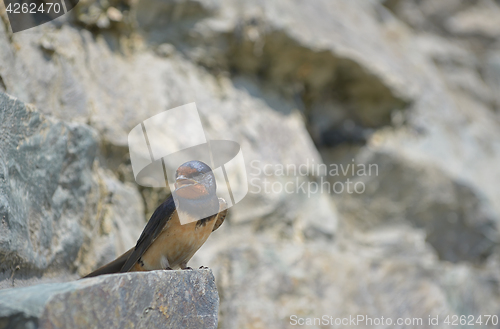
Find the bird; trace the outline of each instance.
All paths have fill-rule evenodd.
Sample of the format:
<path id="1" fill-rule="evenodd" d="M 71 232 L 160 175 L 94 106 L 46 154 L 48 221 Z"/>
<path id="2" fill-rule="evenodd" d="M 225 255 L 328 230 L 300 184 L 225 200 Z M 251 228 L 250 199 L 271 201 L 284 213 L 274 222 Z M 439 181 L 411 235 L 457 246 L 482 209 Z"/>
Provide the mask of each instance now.
<path id="1" fill-rule="evenodd" d="M 210 234 L 221 226 L 227 216 L 227 202 L 222 198 L 218 198 L 216 194 L 216 181 L 210 166 L 198 160 L 193 160 L 181 164 L 176 171 L 175 178 L 175 189 L 169 197 L 155 210 L 139 238 L 135 246 L 113 261 L 82 277 L 87 278 L 107 274 L 140 271 L 183 269 L 181 270 L 191 270 L 187 263 L 208 238 Z M 186 224 L 182 225 L 179 217 L 188 219 Z"/>

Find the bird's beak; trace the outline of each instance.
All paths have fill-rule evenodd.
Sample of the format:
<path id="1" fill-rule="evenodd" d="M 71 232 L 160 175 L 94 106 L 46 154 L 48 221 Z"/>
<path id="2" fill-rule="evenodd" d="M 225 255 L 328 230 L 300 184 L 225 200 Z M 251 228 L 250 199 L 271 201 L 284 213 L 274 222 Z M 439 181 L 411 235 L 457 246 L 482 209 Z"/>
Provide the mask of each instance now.
<path id="1" fill-rule="evenodd" d="M 178 176 L 175 183 L 175 188 L 178 189 L 182 187 L 194 185 L 198 183 L 197 181 L 186 177 L 182 175 L 180 176 Z"/>

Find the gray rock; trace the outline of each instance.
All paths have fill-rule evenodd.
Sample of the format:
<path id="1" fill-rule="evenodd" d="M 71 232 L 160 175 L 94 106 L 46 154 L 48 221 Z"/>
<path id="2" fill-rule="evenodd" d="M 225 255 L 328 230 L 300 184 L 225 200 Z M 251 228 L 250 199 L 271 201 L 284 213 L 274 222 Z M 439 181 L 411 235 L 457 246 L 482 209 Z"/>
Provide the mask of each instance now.
<path id="1" fill-rule="evenodd" d="M 251 193 L 232 210 L 226 222 L 195 256 L 194 264 L 214 266 L 221 294 L 221 328 L 256 327 L 290 328 L 290 314 L 347 316 L 351 314 L 399 317 L 500 313 L 498 227 L 500 215 L 500 131 L 498 121 L 498 50 L 493 46 L 498 37 L 497 2 L 486 0 L 396 0 L 350 1 L 340 0 L 296 1 L 228 0 L 206 1 L 150 0 L 140 1 L 88 1 L 73 11 L 75 21 L 50 23 L 26 33 L 10 35 L 0 23 L 0 88 L 60 119 L 89 123 L 101 135 L 101 158 L 92 173 L 95 182 L 88 195 L 88 216 L 82 221 L 84 237 L 73 271 L 83 274 L 114 257 L 125 244 L 133 241 L 133 231 L 121 231 L 141 225 L 129 216 L 120 227 L 119 217 L 137 212 L 122 209 L 127 203 L 139 208 L 135 187 L 116 180 L 132 182 L 126 148 L 128 131 L 138 123 L 159 112 L 193 101 L 197 102 L 208 137 L 239 141 L 248 166 L 255 159 L 262 164 L 303 164 L 308 160 L 322 162 L 312 140 L 321 145 L 325 163 L 348 163 L 367 154 L 385 154 L 376 160 L 384 174 L 368 180 L 366 195 L 332 200 L 327 196 L 278 193 Z M 147 213 L 151 213 L 165 194 L 142 189 Z M 273 182 L 284 183 L 296 177 L 270 177 Z M 317 178 L 310 173 L 299 178 L 306 183 Z M 122 199 L 115 206 L 111 193 Z"/>
<path id="2" fill-rule="evenodd" d="M 213 275 L 210 270 L 201 270 L 197 271 L 152 271 L 110 275 L 64 283 L 45 284 L 22 288 L 0 290 L 0 328 L 142 328 L 198 328 L 202 329 L 217 328 L 218 305 L 219 299 Z"/>
<path id="3" fill-rule="evenodd" d="M 127 135 L 131 128 L 146 119 L 162 111 L 195 101 L 202 116 L 204 127 L 209 138 L 239 141 L 248 169 L 252 160 L 257 160 L 261 163 L 284 163 L 298 165 L 314 160 L 318 163 L 321 159 L 305 126 L 299 110 L 295 109 L 293 103 L 287 102 L 278 109 L 273 106 L 281 103 L 274 92 L 269 93 L 275 97 L 273 104 L 259 99 L 250 86 L 234 85 L 230 79 L 224 76 L 216 77 L 180 55 L 175 53 L 167 58 L 159 57 L 152 51 L 132 53 L 127 60 L 114 52 L 103 39 L 95 43 L 90 32 L 64 24 L 59 30 L 49 25 L 33 31 L 31 35 L 14 34 L 15 43 L 10 43 L 0 24 L 0 41 L 8 46 L 0 48 L 0 75 L 4 80 L 8 91 L 23 100 L 33 102 L 43 112 L 65 120 L 87 122 L 100 133 L 102 144 L 127 150 Z M 280 206 L 272 197 L 249 195 L 254 208 L 267 206 L 272 210 Z M 50 58 L 59 60 L 50 65 L 45 64 L 48 55 L 40 48 L 38 38 L 51 38 L 54 51 Z M 101 159 L 103 167 L 114 168 L 115 158 L 105 156 Z M 159 204 L 149 205 L 149 199 L 161 200 L 147 191 L 146 202 L 148 214 Z M 31 67 L 41 68 L 37 75 L 28 80 L 23 79 Z M 64 79 L 47 79 L 48 76 L 63 76 Z M 175 145 L 177 141 L 172 140 L 166 147 Z M 14 44 L 22 45 L 18 51 Z"/>
<path id="4" fill-rule="evenodd" d="M 453 262 L 466 261 L 480 263 L 486 260 L 500 242 L 500 221 L 493 207 L 483 195 L 470 186 L 447 175 L 444 171 L 429 166 L 422 166 L 403 158 L 394 158 L 392 154 L 376 153 L 367 159 L 367 164 L 376 164 L 377 172 L 369 176 L 354 177 L 353 181 L 362 183 L 365 188 L 363 193 L 342 194 L 338 204 L 342 214 L 350 219 L 350 224 L 365 230 L 408 223 L 424 230 L 427 242 L 433 246 L 441 259 Z"/>
<path id="5" fill-rule="evenodd" d="M 111 261 L 135 245 L 137 240 L 145 225 L 143 200 L 136 188 L 132 184 L 119 182 L 110 171 L 98 167 L 94 169 L 93 175 L 98 187 L 93 189 L 88 197 L 91 205 L 89 209 L 90 215 L 82 222 L 81 227 L 85 237 L 75 264 L 78 266 L 78 273 L 82 276 Z"/>
<path id="6" fill-rule="evenodd" d="M 424 31 L 428 31 L 436 33 L 443 33 L 446 29 L 445 25 L 449 18 L 462 10 L 467 8 L 473 5 L 475 1 L 449 0 L 444 0 L 437 3 L 430 0 L 419 1 L 411 0 L 382 0 L 381 2 L 403 21 L 417 30 Z"/>
<path id="7" fill-rule="evenodd" d="M 500 52 L 497 45 L 497 48 L 493 48 L 486 54 L 485 73 L 485 77 L 487 81 L 493 92 L 494 98 L 495 98 L 496 108 L 497 112 L 500 108 Z"/>
<path id="8" fill-rule="evenodd" d="M 425 234 L 401 225 L 388 228 L 343 236 L 337 243 L 326 243 L 322 241 L 282 241 L 268 233 L 256 235 L 246 230 L 234 229 L 227 231 L 227 238 L 200 251 L 201 255 L 210 253 L 212 258 L 202 257 L 206 263 L 208 258 L 217 279 L 218 290 L 221 297 L 219 328 L 228 329 L 248 326 L 284 329 L 298 327 L 290 321 L 293 315 L 303 318 L 320 318 L 324 315 L 341 319 L 360 314 L 373 319 L 383 317 L 395 321 L 399 318 L 422 318 L 422 328 L 434 328 L 425 322 L 430 314 L 440 318 L 439 328 L 447 328 L 443 323 L 446 316 L 461 315 L 499 314 L 500 305 L 497 283 L 498 270 L 493 267 L 486 269 L 471 267 L 465 264 L 455 265 L 438 261 L 433 251 L 425 241 Z M 361 322 L 358 327 L 367 328 L 373 327 Z M 489 323 L 485 328 L 496 328 L 495 324 Z M 325 327 L 336 327 L 334 323 Z"/>
<path id="9" fill-rule="evenodd" d="M 0 231 L 0 270 L 3 278 L 12 278 L 13 274 L 35 276 L 47 270 L 55 273 L 66 271 L 72 267 L 82 245 L 84 236 L 80 226 L 87 209 L 87 197 L 92 187 L 92 166 L 97 149 L 97 136 L 91 128 L 82 124 L 65 123 L 55 119 L 47 118 L 32 107 L 4 93 L 0 93 L 0 217 L 2 229 Z"/>
<path id="10" fill-rule="evenodd" d="M 493 39 L 498 39 L 500 35 L 499 31 L 500 25 L 496 18 L 500 13 L 500 7 L 497 2 L 488 0 L 480 0 L 474 5 L 458 13 L 454 16 L 448 19 L 445 23 L 447 30 L 457 35 L 470 36 L 475 37 L 479 36 L 484 37 L 490 40 Z"/>
<path id="11" fill-rule="evenodd" d="M 74 277 L 77 271 L 81 276 L 113 259 L 133 246 L 145 224 L 142 198 L 136 188 L 118 181 L 112 172 L 100 168 L 94 161 L 97 153 L 98 137 L 94 130 L 85 124 L 63 122 L 43 115 L 34 108 L 0 91 L 0 218 L 1 222 L 0 239 L 0 288 L 28 285 L 46 281 L 55 281 Z"/>

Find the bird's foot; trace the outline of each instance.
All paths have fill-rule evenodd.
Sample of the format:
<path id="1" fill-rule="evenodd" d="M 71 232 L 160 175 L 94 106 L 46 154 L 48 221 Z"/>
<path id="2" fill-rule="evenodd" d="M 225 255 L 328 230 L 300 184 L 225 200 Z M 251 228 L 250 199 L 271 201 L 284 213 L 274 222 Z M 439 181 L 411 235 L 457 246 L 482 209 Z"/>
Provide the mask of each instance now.
<path id="1" fill-rule="evenodd" d="M 174 270 L 172 268 L 168 267 L 167 267 L 163 270 Z"/>
<path id="2" fill-rule="evenodd" d="M 209 267 L 201 266 L 200 265 L 199 269 L 209 269 Z"/>
<path id="3" fill-rule="evenodd" d="M 194 270 L 190 267 L 184 267 L 186 268 L 182 268 L 182 270 Z"/>

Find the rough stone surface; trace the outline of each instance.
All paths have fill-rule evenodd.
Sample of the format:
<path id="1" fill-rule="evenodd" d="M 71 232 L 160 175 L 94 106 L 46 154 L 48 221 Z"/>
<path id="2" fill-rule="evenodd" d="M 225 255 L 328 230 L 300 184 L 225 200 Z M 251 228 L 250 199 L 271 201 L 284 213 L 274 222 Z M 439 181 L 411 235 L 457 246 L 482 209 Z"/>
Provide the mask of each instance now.
<path id="1" fill-rule="evenodd" d="M 479 263 L 485 260 L 493 251 L 499 240 L 497 225 L 497 216 L 491 205 L 481 193 L 462 181 L 452 179 L 442 171 L 429 165 L 421 166 L 404 159 L 394 159 L 393 155 L 381 153 L 368 158 L 366 163 L 378 163 L 378 176 L 356 177 L 355 182 L 361 181 L 367 187 L 363 194 L 343 194 L 339 203 L 343 213 L 347 216 L 351 215 L 354 224 L 359 228 L 370 229 L 407 223 L 423 229 L 426 233 L 426 241 L 432 245 L 441 259 L 453 262 L 466 261 Z M 364 205 L 361 209 L 359 203 Z M 411 189 L 405 187 L 411 185 Z"/>
<path id="2" fill-rule="evenodd" d="M 288 316 L 343 316 L 366 314 L 375 317 L 418 317 L 460 315 L 500 314 L 500 184 L 500 99 L 498 0 L 356 0 L 286 0 L 142 1 L 83 1 L 71 14 L 38 28 L 13 35 L 0 23 L 0 89 L 26 102 L 33 103 L 41 112 L 61 120 L 89 124 L 100 137 L 98 155 L 91 170 L 96 185 L 88 193 L 88 217 L 83 223 L 84 240 L 70 273 L 84 273 L 114 257 L 125 244 L 132 243 L 142 220 L 140 213 L 150 214 L 168 192 L 135 187 L 127 154 L 126 135 L 133 126 L 157 113 L 195 100 L 203 118 L 208 137 L 234 140 L 241 144 L 250 179 L 254 179 L 249 195 L 231 211 L 226 222 L 207 242 L 190 263 L 213 267 L 221 298 L 220 328 L 292 328 Z M 380 173 L 371 177 L 327 176 L 329 183 L 342 182 L 349 178 L 365 183 L 367 189 L 362 195 L 338 194 L 264 192 L 265 184 L 303 184 L 321 181 L 311 169 L 302 175 L 264 174 L 263 166 L 314 164 L 375 163 Z M 1 282 L 10 282 L 10 269 Z M 139 192 L 144 200 L 144 209 L 140 207 Z"/>
<path id="3" fill-rule="evenodd" d="M 0 288 L 33 283 L 39 280 L 61 277 L 73 277 L 84 274 L 125 251 L 134 244 L 144 224 L 143 205 L 138 190 L 118 181 L 111 173 L 95 168 L 95 159 L 98 147 L 98 136 L 92 128 L 84 124 L 63 122 L 57 119 L 44 116 L 31 105 L 27 105 L 15 98 L 0 92 L 0 165 L 1 169 L 0 186 L 0 216 L 2 228 L 0 232 Z"/>
<path id="4" fill-rule="evenodd" d="M 334 245 L 318 241 L 305 243 L 297 241 L 277 244 L 272 238 L 260 236 L 244 237 L 250 233 L 232 230 L 230 239 L 219 246 L 217 256 L 211 259 L 221 298 L 219 328 L 237 328 L 246 326 L 280 328 L 293 328 L 289 316 L 294 315 L 305 318 L 327 315 L 340 319 L 359 314 L 374 318 L 416 318 L 426 319 L 430 314 L 444 320 L 449 314 L 483 314 L 488 311 L 495 315 L 500 306 L 495 285 L 498 275 L 494 267 L 486 270 L 475 270 L 463 264 L 456 266 L 438 261 L 430 247 L 423 242 L 424 233 L 410 230 L 406 227 L 401 226 L 353 236 Z M 358 324 L 362 328 L 370 328 L 370 325 Z M 421 327 L 432 328 L 424 323 Z M 483 304 L 483 298 L 487 298 L 488 302 Z M 325 328 L 336 328 L 334 324 Z M 442 322 L 439 327 L 447 328 Z M 496 328 L 490 324 L 489 328 Z"/>
<path id="5" fill-rule="evenodd" d="M 70 268 L 76 259 L 84 237 L 81 227 L 87 204 L 86 197 L 92 187 L 92 165 L 97 149 L 97 138 L 95 133 L 90 127 L 80 124 L 69 124 L 46 118 L 32 107 L 0 91 L 0 164 L 1 168 L 0 191 L 0 216 L 2 227 L 0 234 L 0 272 L 8 275 L 17 271 L 21 274 L 35 273 L 40 274 L 46 270 L 58 271 Z"/>
<path id="6" fill-rule="evenodd" d="M 110 275 L 64 283 L 42 284 L 29 287 L 0 290 L 0 328 L 153 328 L 198 328 L 202 329 L 217 328 L 218 305 L 219 299 L 213 275 L 208 269 L 197 271 L 155 271 L 144 273 L 131 273 Z"/>

